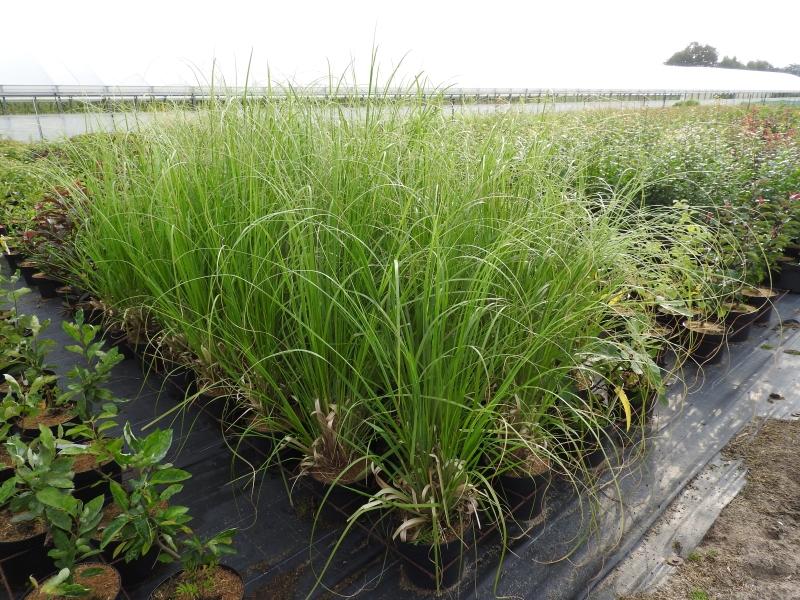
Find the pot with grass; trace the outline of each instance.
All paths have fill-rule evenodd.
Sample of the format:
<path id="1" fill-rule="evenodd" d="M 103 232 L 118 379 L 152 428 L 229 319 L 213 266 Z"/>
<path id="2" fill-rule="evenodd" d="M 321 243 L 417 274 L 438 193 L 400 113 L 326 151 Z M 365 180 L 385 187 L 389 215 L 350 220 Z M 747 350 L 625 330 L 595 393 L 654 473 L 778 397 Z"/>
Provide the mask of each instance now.
<path id="1" fill-rule="evenodd" d="M 768 287 L 745 287 L 741 292 L 744 302 L 756 308 L 757 312 L 753 320 L 753 324 L 765 323 L 769 321 L 774 309 L 774 304 L 779 294 L 774 290 Z"/>
<path id="2" fill-rule="evenodd" d="M 725 313 L 723 321 L 727 331 L 727 341 L 731 343 L 736 343 L 746 341 L 749 337 L 752 326 L 759 314 L 758 309 L 752 305 L 742 302 L 723 305 Z"/>
<path id="3" fill-rule="evenodd" d="M 426 474 L 419 473 L 420 481 L 399 480 L 391 483 L 384 479 L 380 467 L 375 467 L 373 472 L 379 491 L 372 495 L 372 499 L 357 510 L 352 519 L 373 510 L 394 509 L 396 526 L 391 536 L 402 562 L 403 572 L 410 582 L 423 589 L 440 590 L 452 587 L 461 577 L 468 548 L 476 542 L 476 520 L 480 498 L 487 496 L 473 481 L 478 479 L 475 473 L 470 473 L 464 461 L 443 459 L 434 455 L 421 460 L 419 466 L 426 469 Z M 497 518 L 502 511 L 497 505 Z M 423 479 L 429 483 L 420 486 Z"/>
<path id="4" fill-rule="evenodd" d="M 527 447 L 515 452 L 514 467 L 499 475 L 497 479 L 498 492 L 513 517 L 524 522 L 536 519 L 543 511 L 546 493 L 551 484 L 552 476 L 548 459 L 539 457 Z"/>
<path id="5" fill-rule="evenodd" d="M 687 320 L 682 323 L 685 336 L 687 349 L 691 358 L 700 365 L 709 365 L 718 363 L 721 359 L 726 338 L 726 328 L 722 323 L 706 320 Z"/>

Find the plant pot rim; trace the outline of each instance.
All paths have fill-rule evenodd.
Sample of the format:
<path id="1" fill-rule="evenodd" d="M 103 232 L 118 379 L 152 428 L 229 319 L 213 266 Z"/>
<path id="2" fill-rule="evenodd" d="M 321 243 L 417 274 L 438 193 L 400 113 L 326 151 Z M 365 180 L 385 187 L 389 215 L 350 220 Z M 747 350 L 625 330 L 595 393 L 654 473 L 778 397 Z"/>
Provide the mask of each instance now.
<path id="1" fill-rule="evenodd" d="M 755 286 L 751 288 L 746 288 L 741 291 L 741 294 L 749 298 L 764 298 L 766 299 L 773 298 L 780 295 L 780 293 L 772 288 L 764 286 Z"/>
<path id="2" fill-rule="evenodd" d="M 752 305 L 746 303 L 740 302 L 735 303 L 731 303 L 726 305 L 729 309 L 728 315 L 738 313 L 742 315 L 746 315 L 751 314 L 758 311 L 758 308 Z"/>
<path id="3" fill-rule="evenodd" d="M 725 327 L 721 324 L 706 320 L 698 321 L 684 320 L 681 325 L 686 329 L 694 333 L 713 336 L 716 335 L 721 336 L 725 334 Z"/>

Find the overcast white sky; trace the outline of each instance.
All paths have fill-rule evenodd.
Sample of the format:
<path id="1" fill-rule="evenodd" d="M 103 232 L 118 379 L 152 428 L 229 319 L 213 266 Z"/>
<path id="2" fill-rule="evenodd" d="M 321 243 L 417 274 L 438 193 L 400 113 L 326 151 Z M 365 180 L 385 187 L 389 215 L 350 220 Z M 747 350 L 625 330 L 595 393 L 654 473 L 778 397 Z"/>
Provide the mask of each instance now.
<path id="1" fill-rule="evenodd" d="M 292 0 L 249 2 L 242 0 L 182 1 L 171 0 L 124 2 L 90 0 L 5 2 L 0 12 L 0 84 L 65 83 L 152 84 L 195 83 L 193 70 L 206 78 L 215 57 L 230 84 L 241 82 L 248 57 L 253 52 L 253 80 L 265 81 L 269 64 L 274 78 L 306 84 L 326 73 L 329 60 L 335 73 L 343 71 L 353 58 L 363 74 L 374 42 L 378 44 L 381 69 L 387 70 L 405 56 L 402 72 L 407 75 L 423 71 L 433 83 L 466 87 L 536 87 L 550 85 L 554 73 L 578 79 L 588 73 L 612 79 L 615 74 L 657 67 L 670 55 L 692 41 L 712 44 L 722 54 L 735 55 L 741 60 L 766 59 L 778 67 L 800 62 L 800 0 L 719 0 L 603 1 L 565 0 L 516 2 L 407 0 L 390 3 L 377 2 Z"/>

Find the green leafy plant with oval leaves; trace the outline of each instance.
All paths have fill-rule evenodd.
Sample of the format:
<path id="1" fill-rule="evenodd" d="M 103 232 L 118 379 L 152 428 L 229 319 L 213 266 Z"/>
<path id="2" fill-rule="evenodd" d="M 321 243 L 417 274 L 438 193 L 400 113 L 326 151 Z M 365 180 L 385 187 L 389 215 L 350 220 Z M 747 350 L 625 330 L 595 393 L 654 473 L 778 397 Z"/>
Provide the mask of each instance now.
<path id="1" fill-rule="evenodd" d="M 118 464 L 134 474 L 124 485 L 111 481 L 110 487 L 115 506 L 119 514 L 104 527 L 102 534 L 101 547 L 114 546 L 113 555 L 123 557 L 127 562 L 146 555 L 154 548 L 159 549 L 164 545 L 170 547 L 177 539 L 191 531 L 187 525 L 190 519 L 187 507 L 170 505 L 170 499 L 184 488 L 182 482 L 190 478 L 190 474 L 164 461 L 172 443 L 172 430 L 157 430 L 142 438 L 136 437 L 127 423 L 122 434 L 131 452 L 119 452 L 116 457 Z"/>
<path id="2" fill-rule="evenodd" d="M 76 567 L 79 563 L 100 553 L 100 549 L 93 543 L 93 537 L 102 518 L 102 511 L 105 497 L 101 495 L 86 503 L 67 495 L 45 491 L 41 491 L 38 495 L 40 501 L 46 505 L 53 547 L 48 553 L 59 572 L 40 584 L 35 579 L 31 578 L 35 588 L 48 597 L 80 598 L 90 595 L 91 588 L 76 581 Z M 99 568 L 89 567 L 80 571 L 81 580 L 86 581 L 103 571 Z"/>

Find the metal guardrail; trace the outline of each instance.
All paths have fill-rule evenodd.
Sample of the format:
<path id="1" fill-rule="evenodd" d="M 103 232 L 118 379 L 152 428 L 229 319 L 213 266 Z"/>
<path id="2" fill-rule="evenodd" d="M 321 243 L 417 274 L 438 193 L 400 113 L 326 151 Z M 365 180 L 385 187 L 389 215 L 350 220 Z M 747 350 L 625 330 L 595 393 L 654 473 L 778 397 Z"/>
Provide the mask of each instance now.
<path id="1" fill-rule="evenodd" d="M 693 99 L 700 100 L 728 99 L 758 101 L 776 98 L 800 98 L 800 90 L 753 90 L 743 91 L 719 89 L 697 90 L 665 89 L 575 89 L 521 88 L 432 88 L 416 89 L 410 88 L 394 89 L 342 88 L 334 90 L 327 87 L 288 88 L 276 87 L 237 87 L 215 88 L 208 86 L 88 86 L 66 85 L 0 85 L 0 99 L 3 103 L 23 101 L 85 101 L 92 102 L 101 101 L 200 100 L 247 95 L 257 97 L 269 94 L 280 97 L 291 93 L 312 97 L 342 99 L 365 98 L 370 95 L 398 99 L 414 97 L 438 97 L 453 101 L 469 102 L 494 101 L 556 100 L 560 98 L 575 98 L 591 100 L 653 100 Z"/>

